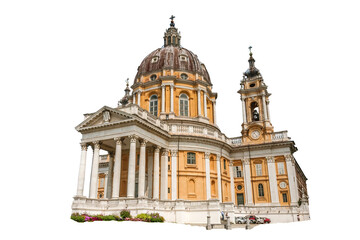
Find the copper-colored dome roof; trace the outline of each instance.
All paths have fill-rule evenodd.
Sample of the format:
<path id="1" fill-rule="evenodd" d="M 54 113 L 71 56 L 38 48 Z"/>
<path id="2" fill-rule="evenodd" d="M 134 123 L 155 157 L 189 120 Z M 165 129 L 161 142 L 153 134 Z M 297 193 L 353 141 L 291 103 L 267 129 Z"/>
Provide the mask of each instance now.
<path id="1" fill-rule="evenodd" d="M 157 49 L 149 54 L 142 62 L 138 68 L 138 71 L 136 75 L 135 80 L 141 76 L 141 75 L 145 75 L 151 72 L 159 71 L 163 69 L 172 69 L 176 71 L 186 71 L 201 74 L 204 78 L 204 80 L 211 84 L 210 78 L 205 66 L 205 65 L 200 62 L 197 56 L 192 52 L 183 47 L 168 45 L 168 46 Z M 187 60 L 181 60 L 180 57 L 185 56 Z M 155 61 L 153 60 L 157 57 Z"/>

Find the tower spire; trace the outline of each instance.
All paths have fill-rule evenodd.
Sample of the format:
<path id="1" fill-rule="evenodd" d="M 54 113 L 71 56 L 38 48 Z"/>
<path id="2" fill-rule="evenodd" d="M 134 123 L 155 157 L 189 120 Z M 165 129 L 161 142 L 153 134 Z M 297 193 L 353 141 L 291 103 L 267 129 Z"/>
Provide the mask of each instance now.
<path id="1" fill-rule="evenodd" d="M 244 74 L 245 76 L 249 78 L 257 76 L 261 75 L 260 74 L 259 70 L 255 67 L 255 59 L 253 58 L 253 54 L 251 50 L 252 50 L 252 46 L 249 46 L 249 56 L 250 56 L 248 61 L 249 63 L 249 67 Z"/>
<path id="2" fill-rule="evenodd" d="M 129 78 L 127 78 L 126 83 L 126 87 L 124 91 L 125 91 L 125 96 L 118 102 L 118 106 L 120 106 L 120 104 L 123 106 L 127 105 L 129 101 L 130 97 L 130 94 L 129 94 L 131 90 L 129 88 Z"/>
<path id="3" fill-rule="evenodd" d="M 175 28 L 175 25 L 174 20 L 175 16 L 173 15 L 171 15 L 170 20 L 171 18 L 170 26 L 166 31 L 164 34 L 164 47 L 169 46 L 175 46 L 180 47 L 180 40 L 181 38 L 180 33 L 179 33 L 177 28 Z"/>

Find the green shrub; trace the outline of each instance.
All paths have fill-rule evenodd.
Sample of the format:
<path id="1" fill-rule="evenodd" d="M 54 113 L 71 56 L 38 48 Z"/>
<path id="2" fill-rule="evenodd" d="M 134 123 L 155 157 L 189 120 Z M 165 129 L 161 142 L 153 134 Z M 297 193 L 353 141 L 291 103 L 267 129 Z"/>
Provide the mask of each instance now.
<path id="1" fill-rule="evenodd" d="M 151 218 L 150 221 L 153 222 L 164 222 L 165 220 L 161 215 L 160 217 L 159 213 L 152 213 L 150 214 Z"/>
<path id="2" fill-rule="evenodd" d="M 124 211 L 121 211 L 120 215 L 122 219 L 128 218 L 132 218 L 132 217 L 129 211 L 125 210 L 122 210 Z"/>
<path id="3" fill-rule="evenodd" d="M 118 221 L 124 220 L 122 218 L 116 215 L 113 215 L 113 216 L 117 222 Z"/>
<path id="4" fill-rule="evenodd" d="M 151 216 L 149 214 L 141 213 L 143 214 L 139 214 L 135 217 L 141 219 L 144 221 L 149 222 L 151 221 Z"/>
<path id="5" fill-rule="evenodd" d="M 114 216 L 112 215 L 108 215 L 110 216 L 102 216 L 101 219 L 105 221 L 109 221 L 116 220 Z"/>
<path id="6" fill-rule="evenodd" d="M 79 222 L 85 222 L 85 217 L 78 214 L 72 214 L 71 217 L 72 220 Z"/>

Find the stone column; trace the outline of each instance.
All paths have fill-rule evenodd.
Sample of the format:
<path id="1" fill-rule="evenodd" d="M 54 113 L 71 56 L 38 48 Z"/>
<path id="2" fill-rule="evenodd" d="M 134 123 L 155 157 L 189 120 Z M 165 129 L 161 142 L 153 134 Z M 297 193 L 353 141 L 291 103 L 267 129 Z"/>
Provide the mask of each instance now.
<path id="1" fill-rule="evenodd" d="M 204 91 L 204 117 L 208 118 L 207 117 L 207 102 L 206 99 L 207 101 L 206 91 Z"/>
<path id="2" fill-rule="evenodd" d="M 151 147 L 148 151 L 148 172 L 147 170 L 148 178 L 148 198 L 152 198 L 153 194 L 152 195 L 153 187 L 153 165 L 154 153 L 152 148 Z"/>
<path id="3" fill-rule="evenodd" d="M 136 103 L 135 98 L 135 94 L 137 94 L 133 92 L 133 96 L 132 94 L 133 98 L 133 99 L 132 103 L 135 104 L 136 104 L 135 101 Z"/>
<path id="4" fill-rule="evenodd" d="M 145 196 L 145 174 L 146 158 L 145 160 L 146 152 L 146 145 L 147 141 L 146 140 L 142 140 L 140 144 L 140 150 L 139 169 L 139 176 L 138 193 L 138 197 L 141 198 Z"/>
<path id="5" fill-rule="evenodd" d="M 243 161 L 244 176 L 244 180 L 245 194 L 246 202 L 245 204 L 246 206 L 253 205 L 252 192 L 251 174 L 250 167 L 250 160 L 249 158 L 245 158 Z"/>
<path id="6" fill-rule="evenodd" d="M 287 155 L 285 156 L 287 169 L 289 183 L 290 195 L 291 201 L 291 205 L 297 205 L 298 200 L 298 196 L 297 183 L 295 165 L 295 161 L 292 155 Z"/>
<path id="7" fill-rule="evenodd" d="M 235 195 L 234 180 L 234 169 L 232 161 L 231 160 L 229 166 L 230 170 L 229 168 L 230 174 L 230 186 L 231 196 L 231 200 L 235 205 Z"/>
<path id="8" fill-rule="evenodd" d="M 209 152 L 205 152 L 204 154 L 205 158 L 205 165 L 206 179 L 205 177 L 206 183 L 206 198 L 208 201 L 211 197 L 211 192 L 210 175 L 210 159 L 209 161 L 210 154 Z"/>
<path id="9" fill-rule="evenodd" d="M 79 171 L 78 176 L 77 194 L 77 196 L 83 196 L 83 194 L 85 178 L 86 165 L 87 147 L 88 147 L 86 143 L 81 143 L 81 154 Z"/>
<path id="10" fill-rule="evenodd" d="M 268 120 L 271 121 L 270 117 L 269 104 L 269 100 L 266 101 L 266 105 L 268 116 Z"/>
<path id="11" fill-rule="evenodd" d="M 176 200 L 177 198 L 177 155 L 178 153 L 176 149 L 172 149 L 171 152 L 171 198 L 172 200 Z"/>
<path id="12" fill-rule="evenodd" d="M 161 112 L 164 113 L 165 113 L 165 85 L 161 85 L 162 89 L 161 102 Z"/>
<path id="13" fill-rule="evenodd" d="M 128 173 L 127 192 L 127 197 L 130 198 L 134 198 L 135 196 L 135 177 L 136 157 L 136 146 L 137 136 L 133 135 L 131 136 L 130 137 L 130 141 L 129 156 Z"/>
<path id="14" fill-rule="evenodd" d="M 167 195 L 168 197 L 168 149 L 164 149 L 162 152 L 161 161 L 161 195 L 160 193 L 161 200 L 166 200 L 168 199 Z"/>
<path id="15" fill-rule="evenodd" d="M 218 188 L 218 197 L 220 202 L 222 202 L 222 187 L 221 183 L 222 185 L 221 176 L 221 157 L 218 153 L 217 158 L 217 172 Z"/>
<path id="16" fill-rule="evenodd" d="M 109 198 L 109 200 L 112 196 L 112 191 L 113 177 L 113 173 L 114 161 L 113 154 L 110 152 L 108 152 L 109 158 L 109 165 L 107 177 L 106 189 L 107 189 L 105 193 L 106 198 Z"/>
<path id="17" fill-rule="evenodd" d="M 170 86 L 170 91 L 171 89 L 170 94 L 170 98 L 171 96 L 170 103 L 170 112 L 172 112 L 173 114 L 174 110 L 174 98 L 173 94 L 174 86 L 172 83 Z"/>
<path id="18" fill-rule="evenodd" d="M 247 123 L 246 112 L 246 110 L 245 99 L 241 98 L 242 104 L 242 111 L 243 119 L 243 123 Z"/>
<path id="19" fill-rule="evenodd" d="M 159 199 L 159 162 L 160 154 L 159 156 L 160 148 L 158 145 L 155 149 L 154 156 L 154 175 L 153 194 L 153 198 L 155 199 Z"/>
<path id="20" fill-rule="evenodd" d="M 137 94 L 137 98 L 138 96 L 137 101 L 137 105 L 140 106 L 141 96 L 141 91 L 138 91 Z"/>
<path id="21" fill-rule="evenodd" d="M 197 108 L 198 112 L 198 116 L 201 116 L 201 91 L 199 88 L 197 91 L 197 96 L 198 110 Z"/>
<path id="22" fill-rule="evenodd" d="M 271 195 L 272 205 L 279 205 L 279 197 L 277 183 L 277 179 L 275 163 L 274 157 L 270 156 L 266 157 L 267 161 L 269 177 L 270 191 Z"/>
<path id="23" fill-rule="evenodd" d="M 98 179 L 98 174 L 99 160 L 99 156 L 100 144 L 97 140 L 96 142 L 93 142 L 94 146 L 93 160 L 92 167 L 90 185 L 90 198 L 97 198 Z"/>
<path id="24" fill-rule="evenodd" d="M 121 169 L 121 164 L 122 146 L 122 139 L 120 138 L 115 138 L 116 145 L 115 149 L 114 172 L 113 179 L 112 194 L 112 198 L 117 198 L 119 197 L 120 189 Z"/>
<path id="25" fill-rule="evenodd" d="M 214 126 L 215 125 L 217 124 L 216 109 L 216 101 L 213 101 L 213 113 L 214 119 L 213 117 L 214 121 L 213 119 L 214 122 Z"/>
<path id="26" fill-rule="evenodd" d="M 104 194 L 103 198 L 106 199 L 107 198 L 108 184 L 108 177 L 109 177 L 108 173 L 104 173 L 105 177 L 104 182 Z"/>
<path id="27" fill-rule="evenodd" d="M 267 113 L 267 108 L 265 96 L 265 92 L 262 96 L 263 113 L 264 117 L 263 119 L 266 121 L 268 120 Z"/>

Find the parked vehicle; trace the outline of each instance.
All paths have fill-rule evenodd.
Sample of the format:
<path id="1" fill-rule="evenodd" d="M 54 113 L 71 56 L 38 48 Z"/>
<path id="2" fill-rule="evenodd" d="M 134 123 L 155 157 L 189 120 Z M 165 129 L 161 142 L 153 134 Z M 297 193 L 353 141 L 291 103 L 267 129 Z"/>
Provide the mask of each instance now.
<path id="1" fill-rule="evenodd" d="M 246 218 L 244 217 L 236 217 L 235 219 L 235 223 L 238 224 L 246 224 Z"/>
<path id="2" fill-rule="evenodd" d="M 248 215 L 245 217 L 249 219 L 249 223 L 252 224 L 256 224 L 257 223 L 257 219 L 255 218 L 258 218 L 254 215 Z"/>
<path id="3" fill-rule="evenodd" d="M 265 217 L 264 219 L 264 223 L 270 223 L 272 221 L 270 219 Z"/>
<path id="4" fill-rule="evenodd" d="M 263 224 L 264 222 L 264 218 L 262 217 L 256 217 L 256 223 L 259 224 Z"/>

